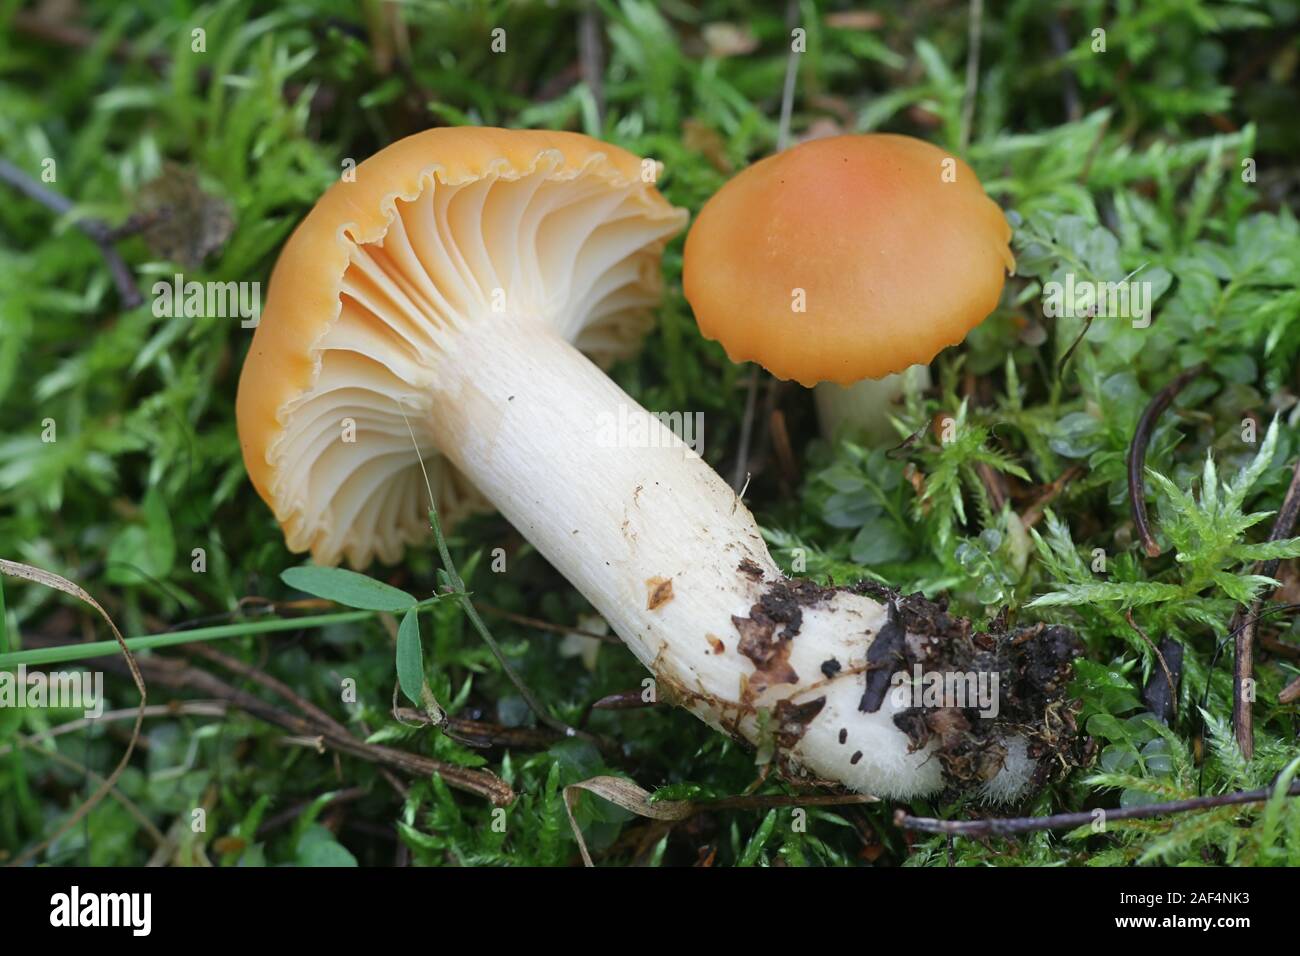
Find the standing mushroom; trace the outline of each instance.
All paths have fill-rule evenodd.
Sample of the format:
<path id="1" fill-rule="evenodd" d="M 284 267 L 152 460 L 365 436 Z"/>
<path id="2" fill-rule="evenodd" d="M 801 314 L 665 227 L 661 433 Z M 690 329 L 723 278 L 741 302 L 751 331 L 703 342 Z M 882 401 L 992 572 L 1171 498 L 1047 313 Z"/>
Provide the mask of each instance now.
<path id="1" fill-rule="evenodd" d="M 703 208 L 686 241 L 683 275 L 684 290 L 704 336 L 721 341 L 733 361 L 756 361 L 779 377 L 814 386 L 824 434 L 833 436 L 842 422 L 860 428 L 875 442 L 890 438 L 886 408 L 902 393 L 905 376 L 922 388 L 929 386 L 928 364 L 942 348 L 958 343 L 997 306 L 1006 273 L 1015 266 L 1008 246 L 1011 230 L 999 207 L 987 197 L 971 168 L 925 141 L 889 134 L 842 136 L 809 141 L 754 164 L 728 182 Z"/>
<path id="2" fill-rule="evenodd" d="M 289 546 L 329 563 L 345 553 L 355 566 L 410 544 L 426 510 L 406 418 L 424 455 L 441 454 L 582 593 L 655 676 L 659 694 L 680 703 L 709 724 L 753 742 L 771 744 L 786 769 L 892 797 L 930 792 L 955 779 L 1016 791 L 1030 765 L 980 727 L 981 777 L 949 775 L 949 740 L 908 722 L 917 715 L 897 699 L 867 700 L 869 649 L 877 647 L 872 673 L 946 651 L 919 614 L 853 592 L 785 579 L 771 558 L 749 511 L 698 455 L 642 409 L 578 350 L 615 355 L 640 331 L 657 296 L 661 247 L 686 221 L 647 181 L 654 167 L 619 149 L 577 134 L 457 128 L 432 130 L 398 142 L 357 167 L 355 181 L 335 184 L 301 224 L 281 253 L 240 382 L 238 420 L 245 460 L 255 485 L 283 525 Z M 339 439 L 341 418 L 356 421 L 355 442 Z M 635 418 L 640 427 L 610 436 L 610 424 Z"/>

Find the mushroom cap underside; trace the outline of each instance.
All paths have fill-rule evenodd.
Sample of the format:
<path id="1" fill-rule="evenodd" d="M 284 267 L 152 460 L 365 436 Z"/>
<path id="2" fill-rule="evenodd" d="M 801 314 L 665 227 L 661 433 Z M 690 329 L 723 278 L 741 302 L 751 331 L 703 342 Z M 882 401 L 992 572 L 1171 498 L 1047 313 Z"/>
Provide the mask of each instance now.
<path id="1" fill-rule="evenodd" d="M 326 192 L 288 240 L 272 273 L 265 304 L 241 376 L 236 406 L 241 446 L 249 477 L 282 526 L 290 549 L 310 552 L 317 563 L 364 566 L 377 556 L 390 563 L 428 534 L 426 477 L 445 523 L 488 505 L 433 445 L 426 423 L 427 396 L 438 387 L 437 363 L 454 359 L 457 332 L 470 323 L 494 322 L 504 315 L 547 323 L 600 364 L 632 353 L 650 324 L 660 285 L 659 260 L 666 240 L 684 225 L 686 213 L 671 206 L 653 187 L 659 168 L 617 147 L 574 133 L 461 127 L 433 129 L 399 141 L 362 163 Z"/>

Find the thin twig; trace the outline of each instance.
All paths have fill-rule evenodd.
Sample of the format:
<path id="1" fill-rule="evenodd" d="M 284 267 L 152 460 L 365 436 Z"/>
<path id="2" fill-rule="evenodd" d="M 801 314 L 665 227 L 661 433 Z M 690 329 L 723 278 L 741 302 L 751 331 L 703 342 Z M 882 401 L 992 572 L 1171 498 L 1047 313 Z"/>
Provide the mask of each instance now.
<path id="1" fill-rule="evenodd" d="M 503 652 L 477 611 L 451 557 L 436 509 L 431 505 L 429 511 L 429 518 L 444 571 L 450 583 L 448 593 L 457 599 L 470 623 L 490 650 L 506 675 L 529 707 L 541 722 L 552 729 L 569 737 L 578 736 L 595 742 L 594 736 L 571 726 L 550 714 L 509 664 Z"/>
<path id="2" fill-rule="evenodd" d="M 772 375 L 764 376 L 762 403 L 756 410 L 755 426 L 757 439 L 757 444 L 752 454 L 757 461 L 770 462 L 775 457 L 774 446 L 773 424 L 783 383 Z M 778 472 L 778 481 L 782 480 L 782 475 Z"/>
<path id="3" fill-rule="evenodd" d="M 989 505 L 993 513 L 1000 513 L 1008 498 L 1007 482 L 1003 474 L 985 462 L 976 462 L 974 469 L 989 500 Z"/>
<path id="4" fill-rule="evenodd" d="M 906 829 L 938 834 L 950 834 L 973 837 L 1014 835 L 1047 830 L 1072 829 L 1092 823 L 1096 817 L 1095 810 L 1038 817 L 998 818 L 959 821 L 911 816 L 900 808 L 895 814 L 894 821 L 896 825 Z M 1274 795 L 1271 787 L 1238 792 L 1123 808 L 1103 810 L 1105 822 L 1150 818 L 1185 812 L 1235 805 L 1266 802 Z M 1286 792 L 1288 796 L 1300 796 L 1300 781 L 1296 781 Z"/>
<path id="5" fill-rule="evenodd" d="M 1062 378 L 1069 360 L 1084 340 L 1091 328 L 1096 317 L 1095 309 L 1090 308 L 1085 310 L 1082 316 L 1084 323 L 1080 331 L 1062 355 L 1056 366 L 1056 374 L 1058 379 Z"/>
<path id="6" fill-rule="evenodd" d="M 133 309 L 142 303 L 143 299 L 130 269 L 117 251 L 113 243 L 114 230 L 100 220 L 92 218 L 78 218 L 73 221 L 79 230 L 95 243 L 107 265 L 124 309 Z M 71 200 L 47 188 L 15 165 L 0 157 L 0 181 L 6 182 L 22 194 L 60 216 L 68 215 L 76 206 Z"/>
<path id="7" fill-rule="evenodd" d="M 778 407 L 772 410 L 769 419 L 769 431 L 772 446 L 781 477 L 787 487 L 787 493 L 792 493 L 799 486 L 800 480 L 799 466 L 790 440 L 784 414 Z"/>
<path id="8" fill-rule="evenodd" d="M 1284 704 L 1288 704 L 1300 699 L 1300 676 L 1293 680 L 1279 693 L 1278 698 L 1279 703 Z"/>
<path id="9" fill-rule="evenodd" d="M 1245 693 L 1245 683 L 1253 678 L 1253 658 L 1256 618 L 1262 605 L 1262 598 L 1257 596 L 1247 612 L 1238 609 L 1229 627 L 1234 630 L 1241 625 L 1235 641 L 1234 656 L 1234 684 L 1233 723 L 1238 746 L 1246 760 L 1253 758 L 1253 715 L 1252 702 Z M 1267 541 L 1274 542 L 1291 537 L 1300 511 L 1300 460 L 1293 467 L 1292 478 Z M 1272 578 L 1280 565 L 1279 558 L 1256 563 L 1253 574 Z"/>
<path id="10" fill-rule="evenodd" d="M 524 727 L 511 727 L 447 714 L 437 726 L 450 737 L 468 746 L 484 749 L 499 747 L 515 749 L 545 749 L 564 737 L 562 733 L 546 728 Z M 394 716 L 401 722 L 422 726 L 436 723 L 428 715 L 413 708 L 400 707 L 395 709 Z"/>
<path id="11" fill-rule="evenodd" d="M 1293 611 L 1300 610 L 1300 604 L 1284 604 L 1262 610 L 1257 614 L 1253 614 L 1239 626 L 1230 628 L 1226 636 L 1216 643 L 1214 652 L 1206 668 L 1206 672 L 1212 672 L 1216 669 L 1220 657 L 1227 644 L 1234 641 L 1239 633 L 1248 623 L 1253 624 L 1266 617 Z M 1205 734 L 1207 707 L 1212 683 L 1206 679 L 1200 699 L 1199 710 L 1201 715 L 1197 733 L 1197 738 L 1203 738 Z M 1207 762 L 1202 760 L 1198 776 L 1198 790 L 1203 788 L 1204 778 Z"/>
<path id="12" fill-rule="evenodd" d="M 760 369 L 755 364 L 751 369 L 746 389 L 746 398 L 739 439 L 736 460 L 731 485 L 738 495 L 742 495 L 749 475 L 749 453 L 754 422 Z"/>
<path id="13" fill-rule="evenodd" d="M 1084 473 L 1085 467 L 1076 463 L 1069 468 L 1056 479 L 1044 486 L 1039 496 L 1020 518 L 1026 530 L 1035 526 L 1041 519 L 1046 509 L 1065 489 L 1071 482 Z"/>
<path id="14" fill-rule="evenodd" d="M 754 425 L 757 395 L 760 378 L 760 368 L 755 364 L 751 369 L 746 388 L 746 399 L 731 486 L 739 496 L 747 481 L 751 440 Z M 792 45 L 787 57 L 777 138 L 777 152 L 785 150 L 790 142 L 792 113 L 798 75 L 798 56 Z M 798 20 L 799 4 L 794 0 L 789 1 L 786 10 L 787 41 Z"/>
<path id="15" fill-rule="evenodd" d="M 1131 609 L 1126 609 L 1125 618 L 1129 625 L 1143 640 L 1149 646 L 1156 657 L 1168 686 L 1172 705 L 1175 716 L 1177 712 L 1177 683 L 1163 653 L 1145 632 L 1136 622 Z"/>
<path id="16" fill-rule="evenodd" d="M 833 793 L 827 794 L 745 794 L 712 800 L 700 800 L 697 807 L 702 811 L 723 810 L 760 810 L 778 807 L 819 806 L 842 806 L 879 803 L 881 798 L 870 794 L 850 793 Z"/>
<path id="17" fill-rule="evenodd" d="M 1260 634 L 1259 639 L 1260 645 L 1273 654 L 1293 660 L 1300 660 L 1300 645 L 1290 644 L 1268 634 Z"/>
<path id="18" fill-rule="evenodd" d="M 595 105 L 598 135 L 603 128 L 605 113 L 605 97 L 603 84 L 604 64 L 600 11 L 595 1 L 585 3 L 579 19 L 578 40 L 580 67 L 583 80 L 592 96 Z"/>
<path id="19" fill-rule="evenodd" d="M 516 688 L 527 705 L 544 725 L 569 737 L 580 737 L 594 743 L 601 743 L 595 736 L 571 726 L 550 714 L 510 665 L 500 647 L 478 613 L 450 554 L 437 509 L 423 456 L 404 408 L 398 401 L 398 408 L 403 418 L 422 472 L 428 498 L 428 517 L 444 573 L 450 585 L 447 593 L 456 599 L 475 630 L 486 644 L 507 677 Z"/>
<path id="20" fill-rule="evenodd" d="M 314 804 L 316 800 L 304 800 L 264 820 L 256 829 L 256 838 L 261 840 L 274 831 L 295 820 L 307 809 Z M 333 792 L 324 804 L 325 808 L 331 808 L 361 799 L 370 793 L 367 788 L 356 786 Z"/>
<path id="21" fill-rule="evenodd" d="M 21 866 L 49 847 L 87 815 L 114 787 L 129 763 L 140 736 L 147 704 L 147 688 L 138 662 L 115 623 L 101 604 L 78 584 L 60 575 L 26 564 L 0 559 L 0 575 L 6 575 L 38 583 L 76 598 L 94 609 L 108 626 L 122 654 L 122 664 L 129 674 L 139 693 L 140 699 L 132 729 L 125 751 L 109 775 L 105 777 L 91 796 L 57 826 L 52 834 L 17 857 L 12 865 Z"/>
<path id="22" fill-rule="evenodd" d="M 51 44 L 82 50 L 88 50 L 100 45 L 101 37 L 94 32 L 65 21 L 56 21 L 36 12 L 20 10 L 14 13 L 9 25 L 17 32 Z M 109 47 L 108 53 L 121 62 L 144 60 L 160 71 L 167 67 L 169 60 L 164 53 L 142 53 L 125 40 L 120 40 Z"/>
<path id="23" fill-rule="evenodd" d="M 1077 78 L 1073 70 L 1067 65 L 1062 69 L 1063 97 L 1067 122 L 1077 122 L 1082 116 Z M 1061 21 L 1062 14 L 1048 19 L 1048 31 L 1053 50 L 1058 60 L 1064 61 L 1070 50 L 1070 41 L 1064 25 Z"/>
<path id="24" fill-rule="evenodd" d="M 106 782 L 107 778 L 86 766 L 55 750 L 50 750 L 36 747 L 36 737 L 25 737 L 20 735 L 15 737 L 16 746 L 31 750 L 38 755 L 84 776 L 104 789 L 105 794 L 118 802 L 141 826 L 158 846 L 166 842 L 166 837 L 148 817 L 140 807 L 119 791 L 115 782 Z M 28 850 L 15 861 L 14 865 L 20 865 L 53 840 L 43 842 L 38 848 Z M 138 713 L 138 709 L 132 709 L 129 714 L 134 717 Z"/>
<path id="25" fill-rule="evenodd" d="M 540 630 L 567 635 L 577 635 L 612 644 L 623 644 L 615 635 L 607 633 L 603 634 L 574 626 L 558 625 L 536 618 L 516 613 L 479 601 L 477 605 L 481 611 L 486 613 L 520 625 Z"/>
<path id="26" fill-rule="evenodd" d="M 286 712 L 254 695 L 178 658 L 155 654 L 134 662 L 151 683 L 175 690 L 190 690 L 221 700 L 259 720 L 299 736 L 320 736 L 327 748 L 380 766 L 396 769 L 417 778 L 440 774 L 449 786 L 487 799 L 501 807 L 513 801 L 515 793 L 502 779 L 485 770 L 462 767 L 406 751 L 367 742 L 349 733 L 342 733 L 309 717 Z M 25 641 L 34 646 L 54 646 L 64 643 L 60 639 L 28 634 Z M 125 673 L 128 669 L 120 658 L 107 658 L 99 666 L 115 673 Z"/>
<path id="27" fill-rule="evenodd" d="M 589 710 L 622 710 L 637 709 L 657 706 L 659 702 L 656 698 L 646 699 L 644 689 L 638 688 L 604 696 L 591 703 Z"/>
<path id="28" fill-rule="evenodd" d="M 140 712 L 139 708 L 133 707 L 103 712 L 97 717 L 82 717 L 44 730 L 25 738 L 26 745 L 34 745 L 91 726 L 135 718 Z M 175 701 L 159 705 L 150 705 L 144 708 L 144 717 L 169 717 L 190 716 L 221 717 L 227 714 L 227 704 L 219 700 L 192 700 L 183 702 Z M 16 748 L 14 744 L 0 745 L 0 757 L 6 756 Z M 50 752 L 42 749 L 41 753 L 46 754 Z"/>
<path id="29" fill-rule="evenodd" d="M 968 55 L 966 65 L 965 88 L 961 116 L 961 136 L 960 147 L 964 153 L 970 142 L 978 90 L 983 4 L 983 0 L 971 0 L 969 14 L 968 37 Z"/>
<path id="30" fill-rule="evenodd" d="M 788 54 L 783 89 L 777 141 L 777 152 L 783 151 L 789 146 L 793 103 L 797 83 L 799 54 L 795 52 L 792 45 Z M 787 41 L 790 41 L 790 34 L 798 22 L 799 4 L 796 0 L 788 0 L 786 11 L 786 21 Z"/>
<path id="31" fill-rule="evenodd" d="M 328 726 L 341 733 L 349 733 L 346 727 L 335 718 L 298 694 L 280 680 L 253 666 L 203 644 L 196 644 L 186 649 L 187 653 L 203 658 L 251 680 L 277 694 L 304 714 Z"/>
<path id="32" fill-rule="evenodd" d="M 1137 533 L 1148 557 L 1157 557 L 1162 552 L 1149 527 L 1145 499 L 1145 484 L 1144 475 L 1146 454 L 1156 422 L 1186 385 L 1205 371 L 1206 366 L 1202 363 L 1181 373 L 1153 397 L 1141 415 L 1128 452 L 1128 486 L 1131 514 Z"/>

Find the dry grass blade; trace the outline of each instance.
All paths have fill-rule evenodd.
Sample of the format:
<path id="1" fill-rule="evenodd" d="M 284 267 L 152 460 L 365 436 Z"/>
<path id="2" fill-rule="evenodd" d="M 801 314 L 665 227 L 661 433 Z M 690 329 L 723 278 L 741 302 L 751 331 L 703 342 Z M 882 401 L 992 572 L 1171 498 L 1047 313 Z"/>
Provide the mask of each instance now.
<path id="1" fill-rule="evenodd" d="M 638 816 L 661 821 L 674 822 L 685 819 L 696 812 L 696 805 L 689 801 L 668 801 L 650 802 L 650 793 L 633 782 L 624 778 L 612 776 L 599 776 L 565 787 L 563 793 L 566 811 L 585 866 L 590 867 L 594 866 L 581 831 L 573 814 L 573 808 L 580 792 L 584 791 L 592 793 Z"/>
<path id="2" fill-rule="evenodd" d="M 580 792 L 590 792 L 636 815 L 661 822 L 674 823 L 684 820 L 697 813 L 714 810 L 764 810 L 776 807 L 811 806 L 835 806 L 878 802 L 879 798 L 872 795 L 855 793 L 801 794 L 748 794 L 701 801 L 675 800 L 650 801 L 651 794 L 631 780 L 613 776 L 597 776 L 564 788 L 565 807 L 585 865 L 594 866 L 572 809 Z"/>
<path id="3" fill-rule="evenodd" d="M 0 559 L 0 574 L 34 582 L 72 596 L 92 607 L 108 625 L 121 649 L 140 695 L 140 702 L 127 747 L 115 768 L 100 784 L 93 794 L 47 838 L 17 857 L 12 865 L 21 866 L 41 852 L 74 826 L 109 793 L 128 764 L 139 738 L 146 712 L 147 694 L 146 686 L 136 661 L 123 636 L 109 615 L 95 599 L 77 584 L 59 575 L 26 564 Z"/>

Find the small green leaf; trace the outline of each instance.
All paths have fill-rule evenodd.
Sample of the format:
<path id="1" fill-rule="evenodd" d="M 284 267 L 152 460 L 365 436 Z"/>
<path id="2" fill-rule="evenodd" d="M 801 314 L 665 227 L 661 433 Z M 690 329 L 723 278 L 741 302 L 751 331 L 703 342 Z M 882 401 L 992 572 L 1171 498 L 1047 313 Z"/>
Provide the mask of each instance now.
<path id="1" fill-rule="evenodd" d="M 889 522 L 881 520 L 863 526 L 849 547 L 849 556 L 855 564 L 885 564 L 891 561 L 903 561 L 911 552 L 907 538 L 899 529 Z"/>
<path id="2" fill-rule="evenodd" d="M 777 809 L 771 809 L 751 837 L 736 863 L 736 867 L 752 867 L 760 863 L 762 851 L 772 836 L 777 820 Z"/>
<path id="3" fill-rule="evenodd" d="M 1085 412 L 1074 412 L 1063 417 L 1049 433 L 1049 445 L 1053 451 L 1064 457 L 1079 459 L 1086 458 L 1102 446 L 1102 435 L 1099 421 Z"/>
<path id="4" fill-rule="evenodd" d="M 1236 560 L 1244 562 L 1253 561 L 1281 560 L 1300 557 L 1300 537 L 1287 539 L 1234 546 L 1231 550 L 1231 556 Z"/>
<path id="5" fill-rule="evenodd" d="M 1300 757 L 1297 757 L 1286 766 L 1276 780 L 1272 793 L 1265 807 L 1261 832 L 1261 845 L 1271 848 L 1274 846 L 1283 808 L 1296 775 L 1300 770 Z"/>
<path id="6" fill-rule="evenodd" d="M 422 693 L 424 681 L 423 656 L 418 621 L 418 611 L 413 608 L 406 612 L 399 626 L 396 651 L 396 667 L 399 684 L 405 696 L 418 707 L 423 706 Z"/>
<path id="7" fill-rule="evenodd" d="M 1098 713 L 1089 718 L 1086 725 L 1087 733 L 1095 737 L 1102 737 L 1111 741 L 1127 741 L 1130 736 L 1124 724 L 1112 715 L 1103 713 Z"/>
<path id="8" fill-rule="evenodd" d="M 404 591 L 355 572 L 342 569 L 308 565 L 286 569 L 281 575 L 282 581 L 289 586 L 315 596 L 331 600 L 346 606 L 360 609 L 395 612 L 404 611 L 418 603 L 416 599 Z"/>
<path id="9" fill-rule="evenodd" d="M 1062 606 L 1075 606 L 1109 602 L 1117 603 L 1122 607 L 1134 607 L 1177 600 L 1183 596 L 1181 589 L 1175 585 L 1157 582 L 1127 582 L 1067 585 L 1039 597 L 1025 605 L 1030 608 Z"/>
<path id="10" fill-rule="evenodd" d="M 818 476 L 819 480 L 828 485 L 835 491 L 846 494 L 852 494 L 860 491 L 866 487 L 866 479 L 860 472 L 841 463 L 837 463 L 823 470 Z"/>
<path id="11" fill-rule="evenodd" d="M 146 496 L 139 511 L 143 523 L 129 525 L 116 536 L 109 548 L 107 576 L 113 583 L 128 586 L 138 586 L 148 579 L 165 579 L 174 565 L 175 553 L 174 531 L 166 502 L 158 489 L 153 489 Z"/>
<path id="12" fill-rule="evenodd" d="M 337 841 L 329 830 L 319 825 L 312 825 L 301 837 L 297 853 L 297 865 L 304 867 L 357 867 L 357 861 L 353 854 Z"/>

